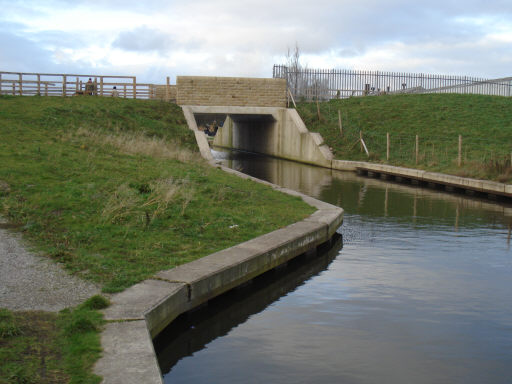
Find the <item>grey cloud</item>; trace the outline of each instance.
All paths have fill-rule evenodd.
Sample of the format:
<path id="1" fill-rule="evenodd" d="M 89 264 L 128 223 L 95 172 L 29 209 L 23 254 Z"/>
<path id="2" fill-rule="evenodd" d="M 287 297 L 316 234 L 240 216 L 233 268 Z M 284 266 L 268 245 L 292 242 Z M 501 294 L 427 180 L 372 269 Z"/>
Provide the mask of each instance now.
<path id="1" fill-rule="evenodd" d="M 29 40 L 9 32 L 1 31 L 0 34 L 0 61 L 2 64 L 2 70 L 22 72 L 41 71 L 39 72 L 49 71 L 54 67 L 50 59 L 52 52 L 42 48 L 37 44 Z"/>
<path id="2" fill-rule="evenodd" d="M 111 46 L 129 51 L 140 51 L 138 52 L 153 51 L 164 52 L 173 46 L 173 40 L 166 34 L 154 29 L 143 26 L 129 31 L 121 32 Z"/>

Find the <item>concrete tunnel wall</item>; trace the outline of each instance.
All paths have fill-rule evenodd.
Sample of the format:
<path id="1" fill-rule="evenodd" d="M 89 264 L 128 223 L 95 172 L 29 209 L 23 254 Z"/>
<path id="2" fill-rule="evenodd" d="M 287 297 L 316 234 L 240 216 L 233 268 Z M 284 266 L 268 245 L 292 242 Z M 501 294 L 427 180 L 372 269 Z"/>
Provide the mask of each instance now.
<path id="1" fill-rule="evenodd" d="M 301 162 L 331 168 L 332 154 L 327 146 L 323 144 L 323 139 L 319 134 L 309 132 L 295 109 L 264 107 L 238 107 L 182 106 L 191 129 L 197 131 L 198 121 L 207 114 L 226 114 L 226 119 L 222 127 L 220 127 L 214 140 L 213 145 L 226 148 L 249 151 Z"/>
<path id="2" fill-rule="evenodd" d="M 228 116 L 221 130 L 221 135 L 229 130 L 231 138 L 230 148 L 240 149 L 252 152 L 263 153 L 275 153 L 273 139 L 276 136 L 274 130 L 278 129 L 275 120 L 272 115 L 244 115 L 234 114 Z"/>

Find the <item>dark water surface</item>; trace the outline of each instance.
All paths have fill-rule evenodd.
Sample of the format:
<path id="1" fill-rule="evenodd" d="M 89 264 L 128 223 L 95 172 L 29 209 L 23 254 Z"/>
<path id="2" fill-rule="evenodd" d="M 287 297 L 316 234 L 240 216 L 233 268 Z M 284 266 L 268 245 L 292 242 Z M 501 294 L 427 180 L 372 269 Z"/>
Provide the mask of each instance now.
<path id="1" fill-rule="evenodd" d="M 255 176 L 305 193 L 345 209 L 345 221 L 339 232 L 343 234 L 343 247 L 339 238 L 326 253 L 304 257 L 288 267 L 255 280 L 250 286 L 237 290 L 178 322 L 155 344 L 166 383 L 512 383 L 512 253 L 510 246 L 511 207 L 482 200 L 357 176 L 254 155 L 215 153 L 229 166 Z"/>

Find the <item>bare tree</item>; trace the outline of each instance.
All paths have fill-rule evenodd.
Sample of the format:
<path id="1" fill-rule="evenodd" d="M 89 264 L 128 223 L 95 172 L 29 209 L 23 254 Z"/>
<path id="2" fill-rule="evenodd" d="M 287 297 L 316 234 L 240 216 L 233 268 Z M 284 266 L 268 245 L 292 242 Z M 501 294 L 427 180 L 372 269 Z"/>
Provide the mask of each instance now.
<path id="1" fill-rule="evenodd" d="M 296 43 L 293 53 L 288 46 L 286 57 L 286 63 L 288 74 L 287 78 L 288 82 L 288 86 L 293 89 L 291 89 L 292 94 L 296 95 L 300 95 L 300 90 L 303 86 L 302 70 L 306 69 L 300 62 L 300 49 L 297 42 Z"/>

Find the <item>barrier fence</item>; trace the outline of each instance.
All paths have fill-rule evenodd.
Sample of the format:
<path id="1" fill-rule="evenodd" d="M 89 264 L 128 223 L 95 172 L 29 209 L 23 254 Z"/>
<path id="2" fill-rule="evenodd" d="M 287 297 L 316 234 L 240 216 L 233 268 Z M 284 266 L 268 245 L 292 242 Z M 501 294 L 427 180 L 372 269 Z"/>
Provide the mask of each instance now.
<path id="1" fill-rule="evenodd" d="M 499 163 L 510 167 L 512 154 L 505 146 L 497 144 L 494 140 L 488 140 L 460 135 L 446 136 L 399 135 L 386 132 L 364 131 L 345 133 L 344 141 L 350 146 L 346 150 L 359 153 L 361 159 L 368 158 L 404 164 L 427 165 L 455 165 L 460 166 L 470 163 L 494 164 Z"/>
<path id="2" fill-rule="evenodd" d="M 398 93 L 455 93 L 512 96 L 512 77 L 497 79 L 488 79 L 465 76 L 456 76 L 379 71 L 340 70 L 336 69 L 296 69 L 281 65 L 273 65 L 273 78 L 286 78 L 289 91 L 296 101 L 327 100 L 334 98 L 345 98 L 353 96 L 363 96 Z"/>
<path id="3" fill-rule="evenodd" d="M 169 77 L 166 85 L 159 85 L 143 83 L 137 83 L 135 76 L 110 76 L 66 74 L 23 73 L 18 72 L 0 72 L 0 95 L 6 95 L 33 96 L 37 95 L 44 96 L 67 96 L 82 95 L 111 96 L 115 94 L 120 97 L 126 98 L 147 99 L 162 99 L 171 101 L 175 100 L 175 95 L 174 88 L 169 83 Z M 92 84 L 88 85 L 89 79 L 91 79 Z M 113 91 L 115 86 L 117 92 Z"/>

